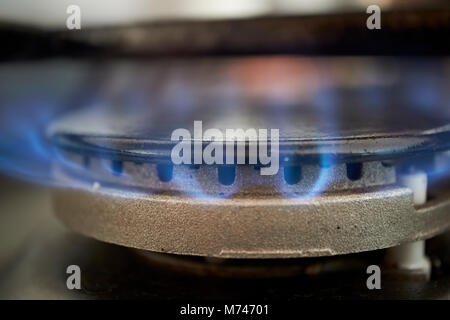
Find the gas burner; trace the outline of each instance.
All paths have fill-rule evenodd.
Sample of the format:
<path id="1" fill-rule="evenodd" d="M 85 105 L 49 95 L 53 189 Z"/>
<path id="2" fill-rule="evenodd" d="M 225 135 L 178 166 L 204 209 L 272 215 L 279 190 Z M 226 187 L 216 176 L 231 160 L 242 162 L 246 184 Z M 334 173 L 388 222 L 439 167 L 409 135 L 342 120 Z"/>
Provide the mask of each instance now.
<path id="1" fill-rule="evenodd" d="M 39 5 L 39 17 L 30 13 L 37 27 L 12 25 L 0 18 L 0 37 L 4 46 L 0 68 L 0 173 L 35 184 L 23 184 L 7 178 L 0 180 L 0 235 L 0 298 L 139 299 L 210 303 L 223 300 L 267 302 L 313 299 L 450 299 L 450 64 L 447 38 L 450 30 L 450 6 L 443 0 L 386 1 L 372 5 L 360 0 L 332 1 L 267 0 L 263 1 L 224 1 L 224 6 L 196 0 L 150 1 L 130 1 L 124 17 L 122 5 L 98 3 L 59 10 Z M 0 14 L 17 24 L 25 11 L 7 4 Z M 65 24 L 60 16 L 74 9 Z M 170 311 L 182 314 L 178 305 Z"/>
<path id="2" fill-rule="evenodd" d="M 116 83 L 116 76 L 132 78 L 134 93 L 145 100 L 131 105 L 115 104 L 89 108 L 65 115 L 52 124 L 49 132 L 64 160 L 55 164 L 54 174 L 61 183 L 79 188 L 62 188 L 54 190 L 56 211 L 61 220 L 74 230 L 101 240 L 136 248 L 159 252 L 222 258 L 274 258 L 331 256 L 380 249 L 429 238 L 450 228 L 450 187 L 425 173 L 433 171 L 448 174 L 448 151 L 450 147 L 450 130 L 448 109 L 439 105 L 446 93 L 438 89 L 434 92 L 436 107 L 432 113 L 410 98 L 415 83 L 402 80 L 411 76 L 420 77 L 425 66 L 436 68 L 440 63 L 419 60 L 415 68 L 410 64 L 401 65 L 393 58 L 370 59 L 273 58 L 272 57 L 181 61 L 163 61 L 154 65 L 108 64 L 109 76 L 103 90 L 114 93 L 114 101 L 130 102 L 126 95 L 130 88 Z M 194 120 L 203 120 L 203 128 L 280 128 L 280 171 L 274 176 L 260 176 L 260 165 L 173 165 L 170 161 L 170 151 L 174 145 L 169 133 L 178 128 L 191 128 Z M 259 77 L 250 73 L 263 64 L 272 71 Z M 146 93 L 143 87 L 154 79 L 160 86 Z M 377 102 L 369 98 L 374 91 L 381 98 Z M 441 80 L 448 76 L 438 71 L 435 76 Z M 180 88 L 180 79 L 192 79 Z M 327 79 L 320 76 L 327 69 Z"/>

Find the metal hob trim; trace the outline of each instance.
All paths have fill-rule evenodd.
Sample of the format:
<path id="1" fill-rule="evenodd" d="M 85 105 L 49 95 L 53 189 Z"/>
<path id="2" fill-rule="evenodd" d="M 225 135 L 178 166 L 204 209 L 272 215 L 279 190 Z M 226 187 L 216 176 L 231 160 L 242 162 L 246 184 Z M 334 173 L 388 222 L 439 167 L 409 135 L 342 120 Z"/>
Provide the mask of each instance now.
<path id="1" fill-rule="evenodd" d="M 411 189 L 394 186 L 357 192 L 341 192 L 300 200 L 271 196 L 212 200 L 193 198 L 184 195 L 129 193 L 97 186 L 88 190 L 65 188 L 54 189 L 54 205 L 57 215 L 67 226 L 80 233 L 104 241 L 121 245 L 158 252 L 227 258 L 279 258 L 327 256 L 373 250 L 390 247 L 406 242 L 429 238 L 450 228 L 450 199 L 445 196 L 428 201 L 426 205 L 417 208 L 413 206 Z"/>

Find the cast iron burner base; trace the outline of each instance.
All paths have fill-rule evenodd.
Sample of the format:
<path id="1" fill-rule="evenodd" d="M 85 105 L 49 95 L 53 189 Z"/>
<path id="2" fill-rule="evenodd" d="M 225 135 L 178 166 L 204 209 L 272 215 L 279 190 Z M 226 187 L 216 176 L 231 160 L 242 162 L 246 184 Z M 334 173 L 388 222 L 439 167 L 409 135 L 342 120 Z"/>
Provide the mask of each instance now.
<path id="1" fill-rule="evenodd" d="M 256 301 L 294 301 L 308 299 L 450 299 L 450 233 L 445 234 L 427 241 L 427 253 L 433 264 L 432 279 L 428 282 L 393 279 L 385 276 L 382 261 L 384 250 L 327 258 L 268 260 L 232 260 L 226 263 L 189 257 L 162 255 L 150 260 L 128 248 L 105 243 L 75 234 L 63 227 L 53 215 L 50 204 L 50 196 L 47 190 L 5 180 L 5 185 L 0 185 L 1 195 L 0 208 L 2 212 L 0 219 L 6 219 L 9 223 L 0 225 L 3 243 L 9 243 L 8 248 L 1 247 L 0 298 L 36 299 L 147 299 L 173 301 L 203 300 L 207 301 L 252 299 Z M 382 290 L 368 290 L 366 286 L 366 268 L 372 264 L 380 264 L 382 272 Z M 66 286 L 66 269 L 71 264 L 79 265 L 82 272 L 82 290 L 68 290 Z M 20 225 L 20 231 L 10 229 L 11 225 Z M 12 207 L 7 204 L 12 201 L 16 204 Z"/>

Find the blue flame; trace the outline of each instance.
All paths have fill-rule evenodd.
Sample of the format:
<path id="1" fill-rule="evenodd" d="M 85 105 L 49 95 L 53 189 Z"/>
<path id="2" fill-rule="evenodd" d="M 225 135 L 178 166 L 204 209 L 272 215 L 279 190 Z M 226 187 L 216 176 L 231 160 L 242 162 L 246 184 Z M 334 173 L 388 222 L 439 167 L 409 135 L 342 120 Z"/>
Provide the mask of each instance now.
<path id="1" fill-rule="evenodd" d="M 330 136 L 338 132 L 338 126 L 336 110 L 340 101 L 337 91 L 330 87 L 323 90 L 319 90 L 314 96 L 311 102 L 315 107 L 316 114 L 319 116 L 319 127 Z M 279 184 L 278 188 L 283 195 L 289 198 L 302 201 L 315 197 L 325 191 L 331 180 L 331 176 L 326 168 L 333 166 L 335 161 L 329 152 L 331 151 L 323 152 L 323 147 L 318 144 L 319 154 L 319 166 L 320 168 L 319 175 L 313 186 L 308 191 L 300 193 L 294 192 L 286 187 L 281 178 L 279 180 Z"/>
<path id="2" fill-rule="evenodd" d="M 49 175 L 51 160 L 54 156 L 54 150 L 45 138 L 43 134 L 43 129 L 50 119 L 50 114 L 46 111 L 52 107 L 43 102 L 26 100 L 9 108 L 4 107 L 2 111 L 2 125 L 0 129 L 0 170 L 8 175 L 30 180 L 36 182 L 45 182 L 52 183 Z M 34 108 L 28 108 L 29 104 L 33 104 Z M 24 106 L 28 107 L 24 113 Z"/>
<path id="3" fill-rule="evenodd" d="M 53 68 L 48 77 L 41 77 L 48 70 L 45 64 L 41 67 L 27 66 L 23 69 L 3 68 L 0 77 L 0 171 L 8 175 L 43 184 L 58 185 L 51 173 L 51 168 L 54 163 L 89 177 L 89 169 L 67 157 L 52 145 L 45 134 L 47 127 L 58 115 L 66 110 L 75 100 L 78 104 L 95 108 L 99 105 L 91 102 L 96 98 L 88 94 L 90 87 L 65 78 L 75 77 L 74 69 L 67 71 L 68 65 L 64 64 L 62 68 Z M 218 105 L 218 117 L 238 116 L 240 112 L 248 112 L 244 105 L 254 103 L 245 96 L 246 90 L 235 83 L 224 81 L 218 86 L 199 92 L 195 84 L 191 84 L 186 76 L 180 76 L 175 72 L 170 78 L 163 94 L 156 92 L 161 87 L 152 88 L 152 100 L 143 91 L 143 86 L 136 91 L 130 90 L 129 83 L 109 97 L 107 92 L 97 92 L 95 96 L 101 97 L 107 118 L 109 104 L 124 104 L 120 112 L 127 113 L 136 113 L 153 103 L 167 105 L 173 108 L 173 120 L 183 120 L 196 110 L 196 103 L 206 95 L 207 101 Z M 427 113 L 434 112 L 449 112 L 448 91 L 445 87 L 448 83 L 442 79 L 442 72 L 425 64 L 396 85 L 395 90 L 399 89 L 394 95 L 401 103 L 405 102 L 413 108 Z M 325 86 L 304 100 L 312 105 L 319 120 L 319 130 L 329 136 L 338 136 L 340 131 L 339 114 L 341 100 L 339 88 L 324 80 Z M 287 197 L 297 199 L 304 199 L 314 197 L 326 190 L 332 177 L 324 167 L 334 165 L 333 150 L 324 150 L 318 145 L 320 157 L 319 162 L 322 168 L 311 190 L 301 194 L 294 193 L 284 184 L 282 171 L 277 175 L 279 191 Z M 223 187 L 224 193 L 212 196 L 210 190 L 202 190 L 202 185 L 194 175 L 190 182 L 192 190 L 185 188 L 185 179 L 175 174 L 171 182 L 188 195 L 205 199 L 226 199 L 239 192 L 237 184 Z M 383 87 L 376 85 L 359 88 L 356 97 L 370 113 L 388 106 L 391 96 L 387 96 Z M 282 130 L 283 126 L 289 122 L 289 101 L 281 101 L 276 90 L 260 99 L 269 106 L 271 121 Z M 100 162 L 105 172 L 112 175 L 117 174 L 104 154 L 100 152 L 94 156 L 105 160 Z M 428 172 L 430 176 L 443 177 L 446 170 L 441 169 Z M 261 184 L 261 179 L 253 179 L 249 177 L 245 184 Z M 124 170 L 120 174 L 124 178 L 132 180 L 134 178 Z M 161 121 L 155 111 L 155 122 Z M 156 83 L 161 79 L 156 78 L 152 80 Z M 28 77 L 31 68 L 33 74 Z M 15 77 L 16 72 L 21 74 Z"/>

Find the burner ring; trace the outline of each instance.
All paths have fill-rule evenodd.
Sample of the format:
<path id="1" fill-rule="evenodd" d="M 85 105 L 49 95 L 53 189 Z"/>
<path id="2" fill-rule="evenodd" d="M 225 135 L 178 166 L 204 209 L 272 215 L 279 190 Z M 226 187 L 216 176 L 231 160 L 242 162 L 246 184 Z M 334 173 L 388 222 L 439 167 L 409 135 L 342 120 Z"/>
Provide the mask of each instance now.
<path id="1" fill-rule="evenodd" d="M 436 198 L 429 187 L 429 202 L 415 209 L 412 189 L 399 186 L 396 181 L 404 168 L 424 161 L 424 166 L 434 163 L 440 152 L 450 149 L 450 126 L 445 87 L 436 85 L 426 92 L 419 89 L 426 83 L 447 83 L 447 59 L 402 61 L 396 58 L 340 58 L 275 57 L 219 58 L 186 60 L 171 59 L 134 63 L 105 62 L 107 72 L 100 99 L 85 108 L 66 113 L 52 123 L 48 132 L 58 152 L 67 153 L 62 166 L 56 162 L 55 177 L 64 186 L 55 192 L 56 211 L 62 220 L 76 231 L 109 242 L 159 252 L 229 258 L 273 258 L 336 255 L 391 247 L 406 242 L 428 238 L 447 229 L 450 223 L 448 194 Z M 253 164 L 211 166 L 200 164 L 199 169 L 172 165 L 169 154 L 176 142 L 170 140 L 174 130 L 184 129 L 192 134 L 196 121 L 202 121 L 202 128 L 224 132 L 228 129 L 279 129 L 280 169 L 277 175 L 263 178 L 257 174 Z M 211 141 L 201 135 L 204 148 Z M 434 75 L 424 83 L 416 79 Z M 323 171 L 327 172 L 325 182 L 320 179 Z M 439 195 L 450 191 L 447 185 Z"/>
<path id="2" fill-rule="evenodd" d="M 105 241 L 136 248 L 160 252 L 228 258 L 275 258 L 325 256 L 358 252 L 390 247 L 405 242 L 429 238 L 450 228 L 450 202 L 448 192 L 429 201 L 421 207 L 414 208 L 411 189 L 395 186 L 381 188 L 368 188 L 358 192 L 342 191 L 299 200 L 273 196 L 246 196 L 215 200 L 201 199 L 175 194 L 154 194 L 119 191 L 94 184 L 91 190 L 82 190 L 62 188 L 55 190 L 54 204 L 58 216 L 66 225 L 83 234 Z"/>

